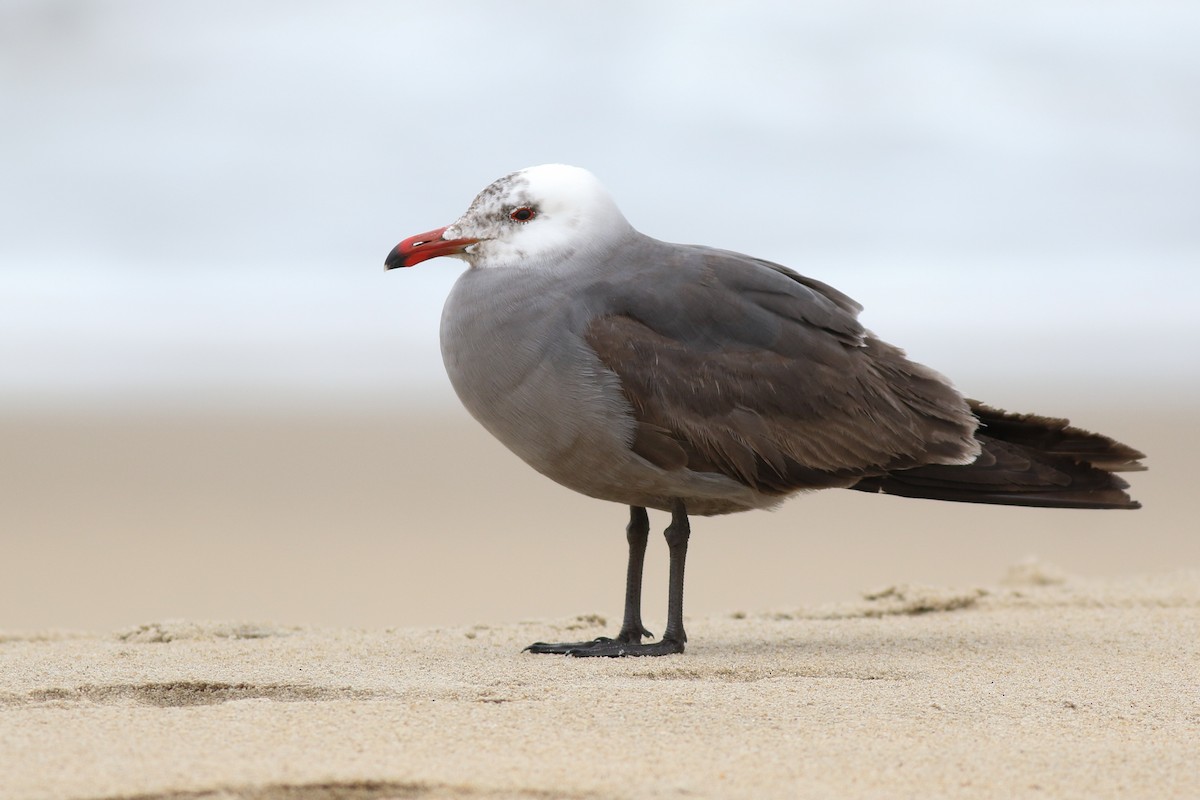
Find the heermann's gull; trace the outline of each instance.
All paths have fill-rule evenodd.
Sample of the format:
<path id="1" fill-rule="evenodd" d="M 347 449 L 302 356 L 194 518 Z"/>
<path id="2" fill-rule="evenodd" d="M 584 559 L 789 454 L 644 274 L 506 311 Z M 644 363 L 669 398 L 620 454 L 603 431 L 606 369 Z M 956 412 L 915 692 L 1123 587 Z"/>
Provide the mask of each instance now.
<path id="1" fill-rule="evenodd" d="M 1107 437 L 1070 427 L 1067 420 L 1008 413 L 962 397 L 941 374 L 906 359 L 903 351 L 878 339 L 856 320 L 862 306 L 830 286 L 768 261 L 714 248 L 663 243 L 635 231 L 594 176 L 581 168 L 549 164 L 509 174 L 484 189 L 454 224 L 401 241 L 386 258 L 386 268 L 409 266 L 443 255 L 469 262 L 444 304 L 440 344 L 449 378 L 465 407 L 483 426 L 534 469 L 574 491 L 631 507 L 624 623 L 616 638 L 529 646 L 532 652 L 591 656 L 664 655 L 685 650 L 682 602 L 690 514 L 714 515 L 774 506 L 794 492 L 832 487 L 954 501 L 1063 508 L 1138 509 L 1114 471 L 1141 469 L 1142 454 Z M 649 528 L 647 507 L 672 512 L 665 534 L 670 554 L 668 623 L 661 641 L 647 644 L 640 611 L 642 569 Z"/>

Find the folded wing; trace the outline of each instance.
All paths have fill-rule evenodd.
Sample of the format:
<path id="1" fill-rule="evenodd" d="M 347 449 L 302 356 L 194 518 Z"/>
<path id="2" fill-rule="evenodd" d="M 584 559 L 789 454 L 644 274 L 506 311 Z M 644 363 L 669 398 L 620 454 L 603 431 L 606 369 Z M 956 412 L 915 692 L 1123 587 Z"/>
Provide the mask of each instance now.
<path id="1" fill-rule="evenodd" d="M 906 359 L 902 351 L 875 338 L 857 322 L 858 304 L 831 288 L 779 266 L 735 254 L 703 248 L 686 248 L 681 262 L 656 271 L 654 291 L 640 291 L 638 285 L 605 286 L 606 307 L 588 323 L 583 337 L 603 363 L 617 375 L 639 425 L 633 451 L 663 468 L 720 473 L 764 493 L 786 493 L 800 489 L 851 485 L 861 478 L 926 464 L 965 464 L 980 453 L 974 432 L 978 424 L 966 401 L 936 372 Z"/>

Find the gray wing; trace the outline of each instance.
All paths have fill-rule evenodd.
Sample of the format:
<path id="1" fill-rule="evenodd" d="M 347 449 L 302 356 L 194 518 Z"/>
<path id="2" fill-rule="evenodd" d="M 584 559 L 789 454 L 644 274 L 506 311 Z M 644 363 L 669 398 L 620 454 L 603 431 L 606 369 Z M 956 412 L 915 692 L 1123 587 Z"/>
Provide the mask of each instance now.
<path id="1" fill-rule="evenodd" d="M 973 434 L 978 423 L 965 401 L 938 373 L 906 359 L 902 351 L 875 338 L 857 322 L 858 304 L 832 288 L 780 266 L 733 253 L 696 247 L 663 246 L 653 269 L 627 270 L 596 285 L 583 338 L 616 376 L 639 424 L 633 450 L 659 467 L 721 473 L 761 492 L 784 493 L 799 489 L 849 485 L 859 478 L 930 463 L 957 464 L 970 462 L 980 451 Z"/>

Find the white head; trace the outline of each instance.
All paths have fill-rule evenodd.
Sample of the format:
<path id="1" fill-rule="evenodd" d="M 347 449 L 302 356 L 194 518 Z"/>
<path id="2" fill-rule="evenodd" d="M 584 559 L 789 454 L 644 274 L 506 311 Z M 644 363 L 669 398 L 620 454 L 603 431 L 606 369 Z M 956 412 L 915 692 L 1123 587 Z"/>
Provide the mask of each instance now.
<path id="1" fill-rule="evenodd" d="M 394 249 L 386 261 L 387 267 L 410 266 L 441 254 L 462 258 L 478 269 L 511 266 L 552 268 L 590 250 L 602 249 L 634 232 L 600 182 L 587 170 L 565 165 L 553 164 L 528 168 L 502 177 L 480 192 L 463 215 L 450 226 L 407 239 Z"/>

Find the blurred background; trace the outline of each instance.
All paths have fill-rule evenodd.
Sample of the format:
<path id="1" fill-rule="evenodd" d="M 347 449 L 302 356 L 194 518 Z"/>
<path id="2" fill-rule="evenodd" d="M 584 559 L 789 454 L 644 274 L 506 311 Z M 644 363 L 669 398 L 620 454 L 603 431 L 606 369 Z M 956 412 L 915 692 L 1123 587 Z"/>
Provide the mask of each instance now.
<path id="1" fill-rule="evenodd" d="M 112 628 L 175 616 L 361 626 L 465 624 L 600 612 L 619 620 L 623 587 L 625 509 L 572 495 L 538 476 L 495 443 L 461 410 L 442 371 L 436 333 L 442 301 L 464 265 L 448 259 L 385 275 L 381 261 L 400 238 L 451 222 L 487 182 L 522 166 L 559 161 L 588 167 L 608 185 L 632 223 L 654 237 L 752 252 L 832 284 L 864 303 L 867 327 L 953 378 L 964 393 L 1013 410 L 1063 415 L 1149 451 L 1151 472 L 1134 476 L 1137 514 L 984 508 L 832 492 L 792 501 L 779 511 L 697 521 L 689 565 L 689 615 L 836 601 L 889 582 L 994 583 L 1011 563 L 1035 554 L 1074 574 L 1105 575 L 1200 566 L 1200 539 L 1188 502 L 1200 396 L 1200 5 L 1178 2 L 1024 2 L 604 3 L 181 2 L 0 0 L 0 628 Z M 665 613 L 666 548 L 656 539 L 647 564 L 646 616 L 657 630 Z"/>

